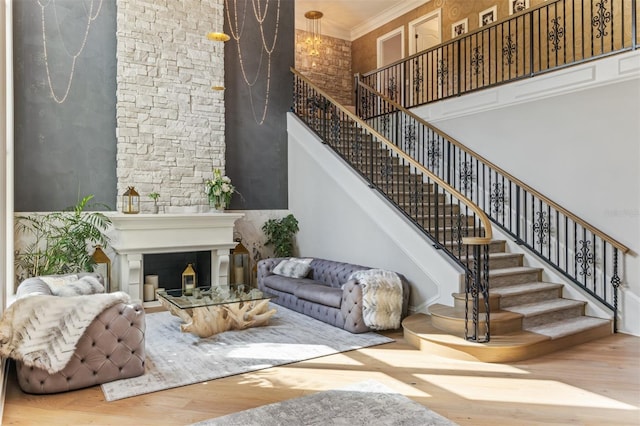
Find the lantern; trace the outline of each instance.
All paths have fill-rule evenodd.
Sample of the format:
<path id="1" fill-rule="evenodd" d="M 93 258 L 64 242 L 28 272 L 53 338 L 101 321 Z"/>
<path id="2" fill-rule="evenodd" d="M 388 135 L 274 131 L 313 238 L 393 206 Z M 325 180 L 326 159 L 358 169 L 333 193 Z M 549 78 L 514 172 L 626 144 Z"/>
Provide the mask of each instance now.
<path id="1" fill-rule="evenodd" d="M 92 256 L 93 261 L 95 262 L 94 271 L 100 273 L 104 280 L 104 286 L 107 293 L 111 290 L 110 282 L 111 276 L 111 263 L 110 259 L 102 249 L 100 245 L 97 245 Z"/>
<path id="2" fill-rule="evenodd" d="M 196 273 L 190 262 L 187 267 L 182 274 L 182 288 L 183 294 L 188 296 L 192 295 L 194 290 L 196 286 Z"/>
<path id="3" fill-rule="evenodd" d="M 244 284 L 246 289 L 251 286 L 250 277 L 250 265 L 249 252 L 243 244 L 242 244 L 240 239 L 238 239 L 238 244 L 233 250 L 231 256 L 231 283 L 235 285 Z"/>
<path id="4" fill-rule="evenodd" d="M 140 212 L 140 198 L 139 194 L 134 187 L 130 186 L 127 190 L 122 197 L 122 212 L 128 214 L 136 214 Z"/>

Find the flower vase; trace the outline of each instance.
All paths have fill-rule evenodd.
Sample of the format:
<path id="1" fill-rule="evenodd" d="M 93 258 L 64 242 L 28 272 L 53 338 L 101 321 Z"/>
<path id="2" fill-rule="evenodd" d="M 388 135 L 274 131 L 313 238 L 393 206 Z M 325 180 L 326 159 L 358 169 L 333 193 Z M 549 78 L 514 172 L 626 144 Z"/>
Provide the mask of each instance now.
<path id="1" fill-rule="evenodd" d="M 217 212 L 224 212 L 225 208 L 225 206 L 223 200 L 218 198 L 212 198 L 208 201 L 210 202 L 210 207 L 211 207 Z"/>

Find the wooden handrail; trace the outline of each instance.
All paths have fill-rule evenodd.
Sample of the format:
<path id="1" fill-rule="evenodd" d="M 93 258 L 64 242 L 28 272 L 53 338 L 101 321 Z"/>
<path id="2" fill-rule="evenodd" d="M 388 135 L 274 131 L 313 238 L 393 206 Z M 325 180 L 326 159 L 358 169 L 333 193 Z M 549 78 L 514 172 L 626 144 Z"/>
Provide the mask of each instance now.
<path id="1" fill-rule="evenodd" d="M 388 149 L 392 150 L 414 167 L 430 178 L 439 185 L 445 188 L 458 200 L 475 213 L 478 217 L 485 232 L 485 237 L 467 237 L 463 238 L 463 243 L 471 245 L 484 245 L 489 243 L 492 238 L 492 227 L 491 222 L 484 211 L 471 200 L 434 174 L 384 137 L 374 129 L 367 124 L 359 117 L 344 107 L 328 94 L 319 88 L 307 78 L 292 67 L 290 69 L 293 74 L 314 88 L 315 91 L 330 101 L 342 112 L 352 119 L 369 132 L 385 145 Z"/>
<path id="2" fill-rule="evenodd" d="M 501 168 L 461 143 L 454 138 L 427 122 L 423 119 L 403 107 L 395 101 L 389 98 L 367 85 L 358 80 L 358 85 L 373 93 L 396 108 L 419 122 L 439 135 L 446 139 L 462 151 L 472 156 L 516 184 L 523 189 L 539 198 L 545 203 L 583 227 L 604 240 L 619 250 L 624 254 L 629 253 L 630 249 L 607 234 L 591 225 L 561 206 Z"/>

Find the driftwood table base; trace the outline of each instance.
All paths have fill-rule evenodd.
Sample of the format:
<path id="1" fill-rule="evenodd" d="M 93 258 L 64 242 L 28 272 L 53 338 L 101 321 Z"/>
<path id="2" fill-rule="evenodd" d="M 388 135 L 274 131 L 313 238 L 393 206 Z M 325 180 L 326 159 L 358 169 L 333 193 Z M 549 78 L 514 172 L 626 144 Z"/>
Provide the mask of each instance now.
<path id="1" fill-rule="evenodd" d="M 185 309 L 181 309 L 166 301 L 163 297 L 159 297 L 159 302 L 174 315 L 182 319 L 186 323 L 181 325 L 181 332 L 189 332 L 204 338 L 229 330 L 236 330 L 259 326 L 267 325 L 270 318 L 276 313 L 276 309 L 268 309 L 269 300 L 247 301 L 192 308 Z"/>

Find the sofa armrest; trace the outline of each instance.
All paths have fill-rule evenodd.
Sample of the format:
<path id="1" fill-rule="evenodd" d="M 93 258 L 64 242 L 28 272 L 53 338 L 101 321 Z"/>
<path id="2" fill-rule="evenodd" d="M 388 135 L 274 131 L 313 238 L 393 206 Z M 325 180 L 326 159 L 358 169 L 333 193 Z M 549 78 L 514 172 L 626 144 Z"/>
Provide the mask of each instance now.
<path id="1" fill-rule="evenodd" d="M 341 313 L 345 321 L 344 329 L 353 333 L 361 333 L 370 331 L 369 327 L 364 322 L 362 311 L 362 286 L 358 284 L 356 280 L 349 280 L 342 285 L 343 292 L 341 306 Z"/>
<path id="2" fill-rule="evenodd" d="M 54 374 L 50 374 L 45 370 L 27 366 L 20 362 L 16 362 L 16 368 L 19 385 L 25 392 L 38 394 L 53 393 L 88 387 L 107 382 L 142 375 L 145 370 L 145 315 L 141 304 L 131 304 L 119 303 L 108 308 L 96 317 L 79 340 L 72 358 L 64 369 Z"/>
<path id="3" fill-rule="evenodd" d="M 263 259 L 258 262 L 257 271 L 257 280 L 258 288 L 263 291 L 266 290 L 262 284 L 265 277 L 273 275 L 273 270 L 281 261 L 287 258 L 266 258 L 268 259 Z"/>

